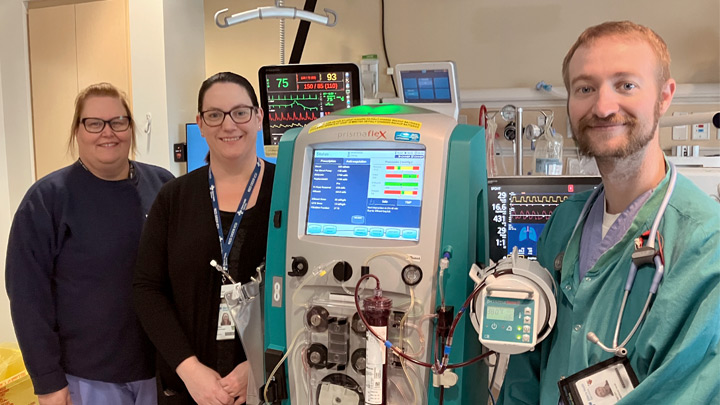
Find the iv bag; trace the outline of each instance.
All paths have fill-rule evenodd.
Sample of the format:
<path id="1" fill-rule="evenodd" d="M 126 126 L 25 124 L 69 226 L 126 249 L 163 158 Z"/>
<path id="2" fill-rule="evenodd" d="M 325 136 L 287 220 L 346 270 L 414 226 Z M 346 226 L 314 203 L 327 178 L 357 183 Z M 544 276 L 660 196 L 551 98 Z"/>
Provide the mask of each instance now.
<path id="1" fill-rule="evenodd" d="M 257 276 L 250 282 L 245 284 L 237 283 L 233 284 L 232 292 L 226 293 L 225 298 L 235 322 L 235 326 L 250 365 L 250 371 L 248 375 L 248 382 L 246 403 L 260 403 L 259 388 L 264 381 L 264 318 L 262 304 L 264 298 L 262 277 L 265 263 L 258 268 Z"/>
<path id="2" fill-rule="evenodd" d="M 563 151 L 563 138 L 561 134 L 558 134 L 552 126 L 552 115 L 547 118 L 544 133 L 536 142 L 534 156 L 534 174 L 539 175 L 562 175 L 563 169 L 562 157 Z"/>

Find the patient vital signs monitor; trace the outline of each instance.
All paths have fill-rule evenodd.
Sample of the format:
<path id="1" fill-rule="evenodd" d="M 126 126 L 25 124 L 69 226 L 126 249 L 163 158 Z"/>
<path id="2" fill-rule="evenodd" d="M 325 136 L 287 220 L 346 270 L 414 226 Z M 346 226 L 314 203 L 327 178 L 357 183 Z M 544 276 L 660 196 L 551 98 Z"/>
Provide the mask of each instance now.
<path id="1" fill-rule="evenodd" d="M 601 183 L 601 177 L 547 176 L 517 176 L 488 178 L 489 253 L 492 260 L 496 262 L 511 253 L 516 246 L 520 255 L 533 259 L 537 256 L 537 241 L 547 221 L 557 206 L 575 193 L 591 190 Z"/>
<path id="2" fill-rule="evenodd" d="M 263 129 L 265 145 L 277 145 L 282 135 L 291 128 L 300 128 L 312 121 L 342 109 L 360 105 L 361 101 L 359 70 L 357 65 L 350 63 L 340 63 L 338 64 L 320 64 L 263 66 L 259 71 L 260 104 L 264 111 Z"/>

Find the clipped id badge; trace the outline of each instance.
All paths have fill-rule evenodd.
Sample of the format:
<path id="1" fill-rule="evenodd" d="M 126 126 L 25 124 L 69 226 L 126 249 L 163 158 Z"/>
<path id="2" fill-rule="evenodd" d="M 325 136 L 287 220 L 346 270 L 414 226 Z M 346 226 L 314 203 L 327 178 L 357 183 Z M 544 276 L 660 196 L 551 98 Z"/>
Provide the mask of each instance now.
<path id="1" fill-rule="evenodd" d="M 614 405 L 636 387 L 639 383 L 637 378 L 627 358 L 616 356 L 585 369 L 566 378 L 561 379 L 558 383 L 561 399 L 565 405 Z"/>
<path id="2" fill-rule="evenodd" d="M 216 338 L 218 341 L 223 340 L 231 340 L 235 338 L 235 323 L 230 308 L 226 299 L 226 295 L 232 293 L 234 285 L 221 285 L 221 298 L 218 319 L 217 331 Z"/>

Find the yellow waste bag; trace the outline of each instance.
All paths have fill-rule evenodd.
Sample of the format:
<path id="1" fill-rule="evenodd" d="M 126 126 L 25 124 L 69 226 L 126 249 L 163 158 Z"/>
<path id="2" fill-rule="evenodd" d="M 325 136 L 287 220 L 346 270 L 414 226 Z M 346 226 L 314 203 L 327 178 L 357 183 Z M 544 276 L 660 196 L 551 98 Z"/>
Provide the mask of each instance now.
<path id="1" fill-rule="evenodd" d="M 22 356 L 17 344 L 6 344 L 0 344 L 0 405 L 35 405 L 39 402 L 34 394 L 33 386 L 22 359 Z"/>

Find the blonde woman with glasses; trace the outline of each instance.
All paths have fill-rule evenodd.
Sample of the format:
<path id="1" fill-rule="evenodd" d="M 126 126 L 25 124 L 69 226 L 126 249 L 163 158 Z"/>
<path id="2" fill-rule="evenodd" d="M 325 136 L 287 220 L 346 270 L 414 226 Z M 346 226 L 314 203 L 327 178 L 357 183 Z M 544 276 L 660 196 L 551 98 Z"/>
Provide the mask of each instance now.
<path id="1" fill-rule="evenodd" d="M 166 169 L 129 160 L 130 152 L 135 146 L 135 127 L 131 111 L 123 94 L 111 84 L 99 83 L 88 87 L 77 96 L 68 149 L 77 149 L 78 160 L 71 165 L 54 172 L 39 180 L 30 188 L 16 212 L 9 238 L 6 265 L 6 284 L 15 332 L 40 405 L 61 404 L 155 404 L 157 395 L 153 369 L 153 350 L 138 321 L 131 304 L 133 266 L 145 217 L 162 185 L 173 177 Z"/>

